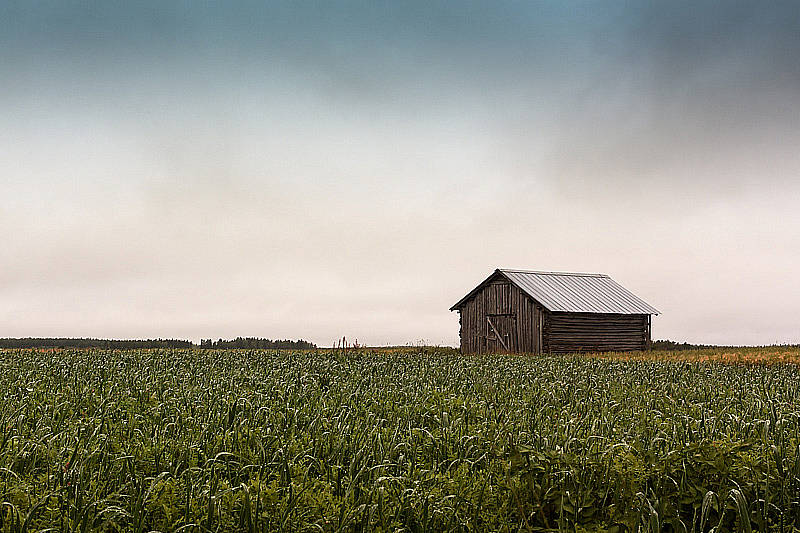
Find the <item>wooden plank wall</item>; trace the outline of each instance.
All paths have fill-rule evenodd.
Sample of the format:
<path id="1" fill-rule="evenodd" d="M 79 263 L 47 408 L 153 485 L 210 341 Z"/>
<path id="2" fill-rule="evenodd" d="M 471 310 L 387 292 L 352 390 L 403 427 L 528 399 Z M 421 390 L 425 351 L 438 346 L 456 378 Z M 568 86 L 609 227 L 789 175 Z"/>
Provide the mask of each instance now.
<path id="1" fill-rule="evenodd" d="M 544 351 L 551 353 L 567 353 L 597 351 L 625 351 L 646 350 L 650 343 L 650 315 L 593 314 L 589 313 L 546 313 L 543 334 Z"/>
<path id="2" fill-rule="evenodd" d="M 503 351 L 503 346 L 499 343 L 488 324 L 487 317 L 498 317 L 492 321 L 498 327 L 502 329 L 501 334 L 510 333 L 508 351 L 541 353 L 541 329 L 542 315 L 541 308 L 521 290 L 500 276 L 486 283 L 472 298 L 463 304 L 460 310 L 460 333 L 462 353 L 483 353 Z"/>
<path id="3" fill-rule="evenodd" d="M 499 275 L 489 281 L 460 307 L 460 333 L 462 353 L 484 353 L 505 351 L 503 344 L 497 340 L 497 336 L 488 324 L 487 317 L 492 318 L 493 323 L 510 351 L 532 353 L 566 353 L 596 351 L 624 351 L 647 350 L 651 346 L 650 315 L 597 314 L 593 313 L 549 313 L 520 289 Z"/>
<path id="4" fill-rule="evenodd" d="M 522 352 L 539 354 L 542 350 L 541 337 L 542 308 L 532 299 L 516 286 L 512 286 L 517 320 L 517 332 L 519 340 L 518 347 L 518 351 Z"/>

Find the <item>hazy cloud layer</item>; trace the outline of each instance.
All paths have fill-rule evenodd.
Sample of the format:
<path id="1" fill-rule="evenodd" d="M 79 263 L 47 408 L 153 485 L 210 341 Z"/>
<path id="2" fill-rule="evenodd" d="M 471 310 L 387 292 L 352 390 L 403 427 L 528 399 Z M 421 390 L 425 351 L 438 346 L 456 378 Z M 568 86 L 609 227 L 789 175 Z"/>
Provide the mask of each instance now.
<path id="1" fill-rule="evenodd" d="M 0 336 L 199 337 L 301 337 L 326 345 L 342 335 L 372 343 L 457 343 L 458 318 L 446 309 L 496 267 L 606 272 L 662 311 L 654 323 L 655 337 L 714 343 L 799 342 L 800 286 L 795 281 L 800 254 L 800 156 L 800 8 L 792 3 L 640 3 L 610 6 L 601 2 L 437 2 L 137 3 L 7 2 L 0 13 Z"/>

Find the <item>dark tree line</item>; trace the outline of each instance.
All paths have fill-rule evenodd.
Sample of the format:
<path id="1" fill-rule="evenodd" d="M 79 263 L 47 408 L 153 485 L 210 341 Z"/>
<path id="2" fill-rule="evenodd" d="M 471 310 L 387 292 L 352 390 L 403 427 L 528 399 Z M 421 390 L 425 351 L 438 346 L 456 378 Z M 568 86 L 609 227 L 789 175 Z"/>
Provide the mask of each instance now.
<path id="1" fill-rule="evenodd" d="M 676 351 L 702 349 L 732 349 L 741 348 L 744 346 L 730 345 L 714 345 L 682 343 L 669 340 L 657 340 L 652 342 L 652 349 L 658 351 Z M 775 344 L 771 346 L 800 347 L 798 344 Z"/>
<path id="2" fill-rule="evenodd" d="M 2 338 L 0 342 L 0 348 L 75 348 L 128 349 L 173 348 L 192 348 L 192 341 L 171 339 L 125 340 L 114 340 L 83 338 Z"/>
<path id="3" fill-rule="evenodd" d="M 730 346 L 725 346 L 685 343 L 687 342 L 680 343 L 669 340 L 656 340 L 652 342 L 652 349 L 658 351 L 679 351 L 701 349 L 729 348 L 733 348 Z"/>
<path id="4" fill-rule="evenodd" d="M 314 344 L 304 340 L 274 340 L 259 338 L 246 338 L 238 337 L 230 341 L 221 339 L 215 342 L 211 339 L 202 339 L 200 345 L 200 349 L 286 349 L 297 350 L 314 349 L 318 347 Z"/>

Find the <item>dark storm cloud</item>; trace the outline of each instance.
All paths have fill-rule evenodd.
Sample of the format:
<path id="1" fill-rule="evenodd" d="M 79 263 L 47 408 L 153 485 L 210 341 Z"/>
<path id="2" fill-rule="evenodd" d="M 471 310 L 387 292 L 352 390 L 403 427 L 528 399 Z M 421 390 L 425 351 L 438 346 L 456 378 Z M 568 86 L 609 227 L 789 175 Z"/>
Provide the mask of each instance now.
<path id="1" fill-rule="evenodd" d="M 2 32 L 7 61 L 16 60 L 20 69 L 33 58 L 60 59 L 77 68 L 89 70 L 113 67 L 113 63 L 148 59 L 168 77 L 197 72 L 210 77 L 225 75 L 227 64 L 241 64 L 255 71 L 268 70 L 278 62 L 301 70 L 336 98 L 359 99 L 409 93 L 415 97 L 442 100 L 476 95 L 498 104 L 507 99 L 528 99 L 528 105 L 558 109 L 565 122 L 604 116 L 594 106 L 609 99 L 629 99 L 635 113 L 680 113 L 689 106 L 721 108 L 733 97 L 737 105 L 764 107 L 758 97 L 765 91 L 797 93 L 800 9 L 790 3 L 633 3 L 625 5 L 590 2 L 255 2 L 124 2 L 18 2 L 5 4 Z M 183 65 L 170 73 L 172 63 Z"/>
<path id="2" fill-rule="evenodd" d="M 768 86 L 775 82 L 797 84 L 800 80 L 800 59 L 796 53 L 800 40 L 797 28 L 800 23 L 800 9 L 793 2 L 769 2 L 757 4 L 750 2 L 674 2 L 661 5 L 643 4 L 638 17 L 633 17 L 631 23 L 629 52 L 634 60 L 641 59 L 653 65 L 656 86 L 668 89 L 678 89 L 695 81 L 721 74 L 725 75 L 719 82 L 729 81 L 742 88 Z"/>
<path id="3" fill-rule="evenodd" d="M 586 78 L 566 89 L 545 168 L 566 187 L 579 189 L 597 183 L 620 187 L 660 185 L 675 191 L 680 187 L 724 186 L 737 190 L 758 173 L 758 179 L 783 186 L 798 169 L 787 156 L 798 140 L 800 117 L 800 47 L 800 7 L 792 3 L 755 4 L 726 2 L 717 4 L 701 3 L 636 4 L 596 34 L 595 63 L 583 69 Z M 764 159 L 779 160 L 779 168 L 774 168 Z"/>
<path id="4" fill-rule="evenodd" d="M 502 11 L 463 4 L 433 3 L 323 2 L 146 2 L 127 3 L 107 2 L 57 2 L 19 2 L 7 4 L 4 10 L 4 39 L 7 45 L 23 53 L 39 54 L 49 49 L 55 53 L 92 53 L 104 48 L 141 54 L 156 50 L 169 53 L 185 50 L 201 53 L 215 51 L 259 57 L 274 54 L 284 54 L 295 60 L 320 61 L 353 51 L 368 55 L 367 46 L 404 49 L 402 53 L 414 55 L 416 50 L 461 50 L 461 46 L 495 39 L 503 33 Z"/>
<path id="5" fill-rule="evenodd" d="M 652 64 L 659 86 L 680 86 L 682 81 L 704 73 L 712 63 L 727 69 L 731 59 L 746 77 L 783 71 L 796 82 L 799 9 L 794 3 L 708 2 L 680 2 L 612 4 L 595 2 L 367 2 L 96 2 L 58 1 L 6 2 L 2 11 L 4 47 L 21 55 L 97 53 L 105 49 L 135 54 L 159 51 L 166 54 L 180 52 L 243 54 L 254 58 L 279 54 L 298 61 L 319 62 L 340 57 L 349 61 L 367 60 L 376 52 L 375 62 L 414 63 L 420 59 L 457 61 L 487 70 L 515 65 L 523 74 L 543 64 L 565 70 L 585 66 L 586 56 L 601 66 Z"/>

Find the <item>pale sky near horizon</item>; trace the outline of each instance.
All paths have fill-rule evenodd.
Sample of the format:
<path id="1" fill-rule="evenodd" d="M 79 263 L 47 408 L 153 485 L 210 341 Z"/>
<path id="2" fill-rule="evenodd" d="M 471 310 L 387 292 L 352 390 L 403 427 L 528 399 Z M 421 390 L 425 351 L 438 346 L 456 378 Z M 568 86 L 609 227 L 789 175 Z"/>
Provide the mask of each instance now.
<path id="1" fill-rule="evenodd" d="M 343 335 L 370 344 L 458 344 L 458 315 L 447 309 L 496 268 L 606 273 L 663 313 L 653 319 L 653 337 L 684 342 L 730 344 L 800 343 L 800 4 L 793 2 L 455 2 L 451 1 L 143 2 L 0 0 L 0 337 L 200 338 L 303 338 L 327 347 Z"/>

